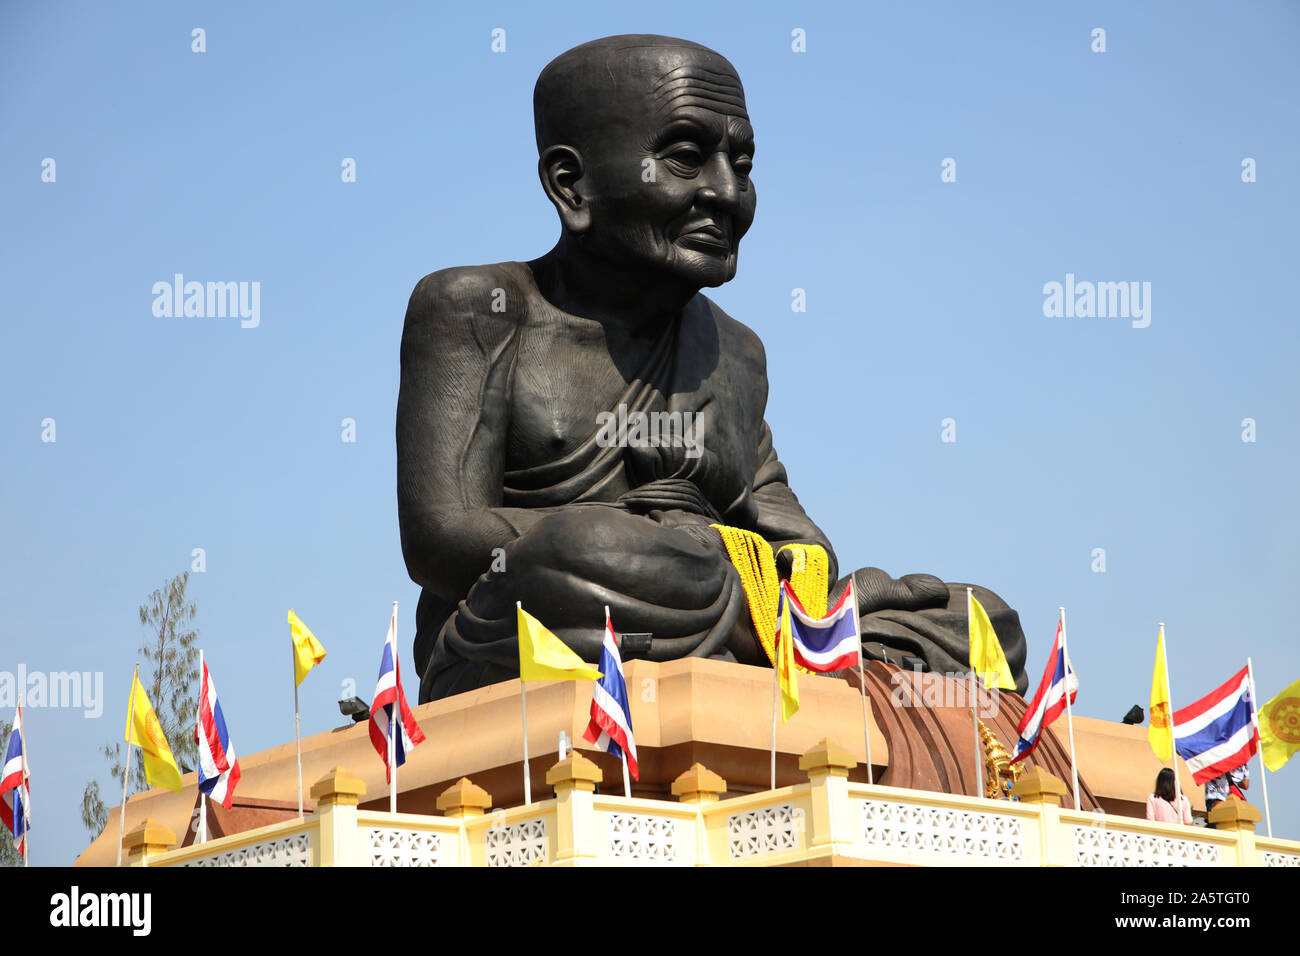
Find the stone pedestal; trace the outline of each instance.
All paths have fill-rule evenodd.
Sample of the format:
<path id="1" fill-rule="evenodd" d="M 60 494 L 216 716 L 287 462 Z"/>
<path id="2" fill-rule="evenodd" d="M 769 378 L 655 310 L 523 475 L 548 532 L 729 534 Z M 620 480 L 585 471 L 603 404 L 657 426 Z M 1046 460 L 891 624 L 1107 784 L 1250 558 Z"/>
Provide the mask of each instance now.
<path id="1" fill-rule="evenodd" d="M 625 663 L 632 722 L 638 745 L 640 779 L 633 782 L 633 796 L 701 802 L 768 790 L 771 736 L 771 669 L 711 660 L 685 659 L 663 663 L 635 660 Z M 470 816 L 523 803 L 519 681 L 510 681 L 416 707 L 413 711 L 428 741 L 411 751 L 399 775 L 403 812 Z M 877 784 L 969 794 L 973 768 L 950 757 L 972 752 L 969 712 L 962 707 L 927 706 L 900 693 L 904 682 L 919 681 L 918 675 L 874 663 L 866 672 L 871 698 L 871 748 Z M 789 786 L 824 773 L 829 787 L 837 781 L 868 782 L 861 699 L 855 670 L 847 677 L 801 675 L 799 713 L 777 728 L 777 786 Z M 582 795 L 587 784 L 622 795 L 620 761 L 581 740 L 589 719 L 590 682 L 531 682 L 527 693 L 532 777 Z M 1140 817 L 1160 764 L 1147 747 L 1145 730 L 1077 716 L 1074 720 L 1085 809 L 1101 804 L 1110 812 Z M 365 724 L 350 724 L 302 739 L 303 772 L 323 813 L 355 808 L 385 811 L 388 807 L 384 762 L 375 755 Z M 297 763 L 292 740 L 273 749 L 241 756 L 242 777 L 234 799 L 259 801 L 258 825 L 296 817 Z M 154 790 L 132 797 L 127 808 L 127 827 L 134 830 L 148 818 L 176 833 L 186 832 L 196 800 L 196 774 L 183 776 L 184 793 Z M 1046 731 L 1033 759 L 1057 778 L 1069 778 L 1062 719 Z M 1024 701 L 1004 693 L 997 716 L 981 718 L 1010 748 Z M 115 826 L 82 854 L 81 865 L 114 865 L 117 853 Z M 565 779 L 552 779 L 561 729 L 578 745 Z M 1203 807 L 1199 793 L 1192 795 L 1194 810 Z"/>

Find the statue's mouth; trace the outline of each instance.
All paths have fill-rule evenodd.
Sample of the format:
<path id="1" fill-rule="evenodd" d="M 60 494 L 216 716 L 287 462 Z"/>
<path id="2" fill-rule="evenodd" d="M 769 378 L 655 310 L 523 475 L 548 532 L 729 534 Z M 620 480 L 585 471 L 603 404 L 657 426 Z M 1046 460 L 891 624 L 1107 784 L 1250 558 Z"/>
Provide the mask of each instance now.
<path id="1" fill-rule="evenodd" d="M 694 226 L 680 234 L 677 241 L 687 246 L 704 252 L 728 254 L 731 252 L 731 244 L 725 231 L 714 223 L 703 223 Z"/>

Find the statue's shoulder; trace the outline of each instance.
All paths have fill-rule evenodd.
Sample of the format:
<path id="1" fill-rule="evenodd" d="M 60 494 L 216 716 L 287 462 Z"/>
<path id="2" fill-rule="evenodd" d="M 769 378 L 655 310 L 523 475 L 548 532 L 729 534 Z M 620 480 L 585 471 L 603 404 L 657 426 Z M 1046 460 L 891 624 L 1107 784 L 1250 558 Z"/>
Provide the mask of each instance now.
<path id="1" fill-rule="evenodd" d="M 506 262 L 494 264 L 452 267 L 429 273 L 417 283 L 408 303 L 407 325 L 431 323 L 438 326 L 506 327 L 518 324 L 528 312 L 526 306 L 530 291 L 535 294 L 530 272 L 522 262 Z"/>
<path id="2" fill-rule="evenodd" d="M 757 333 L 740 321 L 732 317 L 716 303 L 702 293 L 696 297 L 710 313 L 717 332 L 721 355 L 731 357 L 753 367 L 751 371 L 764 373 L 766 368 L 766 355 L 764 346 Z"/>

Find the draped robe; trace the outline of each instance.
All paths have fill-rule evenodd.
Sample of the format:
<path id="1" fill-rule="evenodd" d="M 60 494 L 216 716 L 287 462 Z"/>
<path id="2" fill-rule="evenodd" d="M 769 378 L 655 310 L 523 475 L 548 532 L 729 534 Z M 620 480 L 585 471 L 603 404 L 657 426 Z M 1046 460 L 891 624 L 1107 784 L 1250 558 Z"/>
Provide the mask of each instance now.
<path id="1" fill-rule="evenodd" d="M 751 622 L 744 591 L 712 522 L 754 530 L 777 549 L 790 542 L 818 543 L 828 551 L 833 598 L 843 591 L 833 548 L 791 491 L 764 418 L 767 395 L 765 355 L 756 335 L 699 294 L 673 320 L 630 345 L 595 321 L 559 311 L 538 292 L 531 264 L 514 262 L 439 271 L 422 280 L 411 297 L 403 338 L 398 420 L 398 495 L 404 555 L 412 578 L 421 585 L 415 652 L 422 702 L 518 676 L 516 600 L 587 661 L 599 660 L 606 605 L 620 633 L 650 632 L 649 659 L 704 656 L 767 664 Z M 965 585 L 947 585 L 929 574 L 893 579 L 876 568 L 854 572 L 867 656 L 904 663 L 907 654 L 932 669 L 954 672 L 967 667 Z M 611 442 L 607 415 L 634 421 L 637 414 L 679 414 L 692 423 L 694 444 L 635 434 Z M 1022 691 L 1025 648 L 1015 610 L 979 588 Z"/>

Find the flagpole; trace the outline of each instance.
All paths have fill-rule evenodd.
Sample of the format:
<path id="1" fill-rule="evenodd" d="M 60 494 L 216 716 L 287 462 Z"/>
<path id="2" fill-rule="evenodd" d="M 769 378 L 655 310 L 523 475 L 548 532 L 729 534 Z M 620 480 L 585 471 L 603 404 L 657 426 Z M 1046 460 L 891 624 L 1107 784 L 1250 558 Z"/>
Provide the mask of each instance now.
<path id="1" fill-rule="evenodd" d="M 397 721 L 401 721 L 400 706 L 400 684 L 389 713 L 388 751 L 389 777 L 389 795 L 390 813 L 397 814 L 397 766 L 395 750 L 395 739 L 398 732 Z M 393 600 L 393 623 L 394 643 L 392 649 L 394 657 L 394 679 L 397 680 L 398 674 L 396 657 L 397 651 L 396 643 L 398 602 Z"/>
<path id="2" fill-rule="evenodd" d="M 978 678 L 972 669 L 970 676 L 970 696 L 974 746 L 974 753 L 976 770 L 975 781 L 976 790 L 975 797 L 984 796 L 984 771 L 981 750 L 981 745 L 976 707 L 978 699 Z"/>
<path id="3" fill-rule="evenodd" d="M 1266 777 L 1267 769 L 1264 763 L 1263 750 L 1259 740 L 1259 726 L 1257 706 L 1257 697 L 1253 672 L 1253 664 L 1249 655 L 1247 659 L 1250 688 L 1252 719 L 1255 728 L 1257 753 L 1260 765 L 1260 778 L 1263 795 L 1266 827 L 1268 837 L 1272 839 L 1271 822 L 1267 790 Z"/>
<path id="4" fill-rule="evenodd" d="M 1164 664 L 1166 687 L 1169 693 L 1169 722 L 1173 769 L 1175 777 L 1175 791 L 1176 795 L 1175 806 L 1179 821 L 1182 822 L 1181 807 L 1181 784 L 1178 766 L 1178 755 L 1173 719 L 1174 709 L 1172 688 L 1169 677 L 1167 645 L 1164 641 L 1164 622 L 1158 623 L 1162 647 L 1164 647 Z"/>
<path id="5" fill-rule="evenodd" d="M 630 782 L 627 758 L 627 752 L 625 747 L 621 746 L 619 748 L 621 755 L 622 773 L 624 785 L 625 798 L 630 798 Z M 612 631 L 612 626 L 609 606 L 606 604 L 604 608 L 606 619 L 607 630 Z M 630 701 L 628 704 L 629 713 L 624 716 L 629 725 L 629 734 L 631 729 L 630 724 Z"/>
<path id="6" fill-rule="evenodd" d="M 858 654 L 859 658 L 858 665 L 862 697 L 862 708 L 864 736 L 866 752 L 868 779 L 869 784 L 874 784 L 874 773 L 868 720 L 867 693 L 865 685 L 865 677 L 860 635 L 858 641 Z M 856 615 L 856 608 L 853 613 Z"/>
<path id="7" fill-rule="evenodd" d="M 520 693 L 522 722 L 523 726 L 523 771 L 525 804 L 531 806 L 531 781 L 529 763 L 528 738 L 528 731 L 526 711 L 526 691 L 527 683 L 523 680 L 522 669 L 520 679 L 521 684 Z M 517 642 L 522 649 L 521 636 L 517 630 Z M 521 601 L 517 601 L 517 612 L 522 610 Z"/>
<path id="8" fill-rule="evenodd" d="M 123 797 L 120 814 L 117 866 L 121 867 L 122 847 L 127 797 L 128 775 L 132 757 L 132 738 L 134 718 L 134 690 L 138 681 L 138 661 L 135 666 L 129 699 L 126 744 L 126 756 L 124 761 L 123 778 Z"/>
<path id="9" fill-rule="evenodd" d="M 1066 634 L 1065 607 L 1059 606 L 1059 616 L 1062 640 L 1062 651 L 1064 658 L 1064 686 L 1069 740 L 1074 802 L 1076 811 L 1082 811 L 1079 792 L 1079 782 L 1075 752 L 1075 742 L 1072 718 L 1070 679 L 1072 669 L 1068 652 L 1068 642 Z"/>
<path id="10" fill-rule="evenodd" d="M 979 797 L 984 795 L 983 764 L 981 758 L 981 746 L 976 709 L 977 702 L 978 680 L 975 670 L 975 662 L 972 658 L 970 676 L 970 694 L 975 764 L 976 770 L 975 779 L 976 791 L 975 796 Z M 968 635 L 973 625 L 973 588 L 967 586 L 968 608 Z"/>
<path id="11" fill-rule="evenodd" d="M 774 664 L 773 669 L 772 719 L 770 765 L 770 789 L 775 789 L 776 785 L 775 779 L 776 767 L 776 733 L 777 729 L 776 716 L 779 681 L 779 652 L 776 653 L 777 660 Z"/>
<path id="12" fill-rule="evenodd" d="M 298 817 L 304 817 L 304 811 L 300 727 L 299 696 L 296 669 L 297 663 L 296 650 L 291 637 L 291 653 L 294 659 L 294 702 L 295 732 L 297 763 L 297 777 Z"/>
<path id="13" fill-rule="evenodd" d="M 774 635 L 773 661 L 773 688 L 771 710 L 771 743 L 770 766 L 770 790 L 776 790 L 776 737 L 777 727 L 776 716 L 779 679 L 779 672 L 781 660 L 779 648 L 779 636 Z M 780 584 L 781 592 L 781 600 L 785 601 L 784 590 L 784 581 Z"/>
<path id="14" fill-rule="evenodd" d="M 196 717 L 196 738 L 202 735 L 202 701 L 205 685 L 203 680 L 204 668 L 204 651 L 200 647 L 199 651 L 200 661 L 200 674 L 199 705 Z M 199 834 L 198 843 L 206 842 L 207 837 L 206 804 L 200 778 L 198 794 L 200 807 Z M 201 778 L 201 771 L 197 776 Z M 200 772 L 201 770 L 201 757 L 200 759 Z"/>
<path id="15" fill-rule="evenodd" d="M 857 613 L 856 591 L 850 576 L 849 588 L 852 602 L 852 611 L 857 638 L 858 666 L 860 679 L 861 699 L 868 780 L 869 784 L 874 784 L 874 775 L 868 717 L 867 692 L 865 682 L 865 672 L 861 641 L 860 625 Z"/>
<path id="16" fill-rule="evenodd" d="M 27 748 L 25 742 L 25 730 L 22 719 L 22 694 L 18 698 L 17 719 L 20 741 L 20 783 L 19 794 L 22 798 L 23 835 L 23 867 L 29 867 L 30 824 L 31 818 L 29 805 L 30 799 L 30 790 L 27 783 Z"/>

